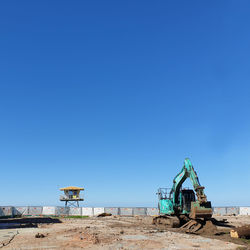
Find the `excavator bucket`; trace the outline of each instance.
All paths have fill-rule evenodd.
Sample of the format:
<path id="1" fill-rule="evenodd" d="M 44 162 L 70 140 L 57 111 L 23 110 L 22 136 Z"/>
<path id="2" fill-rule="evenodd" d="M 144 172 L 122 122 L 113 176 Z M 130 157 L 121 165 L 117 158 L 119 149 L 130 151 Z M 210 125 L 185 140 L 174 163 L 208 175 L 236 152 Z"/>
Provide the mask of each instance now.
<path id="1" fill-rule="evenodd" d="M 195 219 L 202 219 L 200 218 L 208 219 L 212 217 L 212 211 L 211 202 L 207 202 L 201 203 L 198 201 L 194 202 L 191 202 L 191 210 L 189 216 L 190 218 Z"/>

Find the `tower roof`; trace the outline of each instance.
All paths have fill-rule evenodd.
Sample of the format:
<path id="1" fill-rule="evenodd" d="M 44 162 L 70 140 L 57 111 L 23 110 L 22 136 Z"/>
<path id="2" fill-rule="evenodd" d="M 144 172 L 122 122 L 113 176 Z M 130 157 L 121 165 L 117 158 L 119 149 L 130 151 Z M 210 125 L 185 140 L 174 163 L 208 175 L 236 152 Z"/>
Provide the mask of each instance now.
<path id="1" fill-rule="evenodd" d="M 72 186 L 68 186 L 70 187 L 60 188 L 61 191 L 68 190 L 84 190 L 84 188 Z"/>

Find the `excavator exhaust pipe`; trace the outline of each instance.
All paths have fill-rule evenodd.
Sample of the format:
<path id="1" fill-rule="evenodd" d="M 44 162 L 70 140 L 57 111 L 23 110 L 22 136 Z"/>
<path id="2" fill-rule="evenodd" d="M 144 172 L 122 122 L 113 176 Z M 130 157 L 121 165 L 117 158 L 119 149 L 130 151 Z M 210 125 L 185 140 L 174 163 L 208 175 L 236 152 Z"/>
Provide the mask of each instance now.
<path id="1" fill-rule="evenodd" d="M 212 210 L 211 203 L 210 201 L 202 203 L 201 203 L 197 201 L 195 202 L 191 202 L 191 210 L 189 216 L 190 218 L 195 219 L 210 219 L 212 216 Z"/>

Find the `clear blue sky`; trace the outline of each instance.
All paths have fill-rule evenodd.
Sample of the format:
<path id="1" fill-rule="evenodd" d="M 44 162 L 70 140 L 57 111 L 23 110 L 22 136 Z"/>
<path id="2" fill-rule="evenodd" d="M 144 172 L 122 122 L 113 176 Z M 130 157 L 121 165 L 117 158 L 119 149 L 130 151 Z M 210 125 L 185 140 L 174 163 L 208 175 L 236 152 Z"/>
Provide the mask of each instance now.
<path id="1" fill-rule="evenodd" d="M 0 163 L 1 168 L 0 205 L 59 205 L 60 187 L 73 185 L 85 187 L 85 202 L 81 205 L 98 206 L 157 206 L 156 191 L 158 187 L 171 187 L 173 177 L 180 171 L 185 157 L 190 157 L 208 196 L 213 205 L 250 205 L 250 74 L 250 1 L 165 1 L 95 1 L 0 1 Z"/>

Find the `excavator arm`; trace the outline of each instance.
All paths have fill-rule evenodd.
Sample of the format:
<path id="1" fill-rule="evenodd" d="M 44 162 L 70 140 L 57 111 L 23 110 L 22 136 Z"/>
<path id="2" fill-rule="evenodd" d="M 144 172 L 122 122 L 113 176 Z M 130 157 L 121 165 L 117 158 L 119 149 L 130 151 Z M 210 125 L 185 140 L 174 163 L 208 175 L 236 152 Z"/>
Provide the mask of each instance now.
<path id="1" fill-rule="evenodd" d="M 187 157 L 184 162 L 184 165 L 180 173 L 176 175 L 176 176 L 173 181 L 172 193 L 174 194 L 173 197 L 173 202 L 174 204 L 178 204 L 179 202 L 179 196 L 181 187 L 187 178 L 190 178 L 192 184 L 197 196 L 197 200 L 201 202 L 201 203 L 206 202 L 207 202 L 207 198 L 205 194 L 204 193 L 204 187 L 200 185 L 200 183 L 197 175 L 192 165 L 190 160 Z"/>
<path id="2" fill-rule="evenodd" d="M 204 187 L 200 185 L 200 183 L 197 175 L 190 161 L 187 157 L 184 162 L 184 165 L 180 173 L 176 175 L 176 176 L 173 181 L 173 186 L 171 192 L 173 196 L 173 207 L 178 208 L 182 202 L 179 200 L 180 196 L 181 187 L 184 181 L 189 177 L 191 181 L 197 197 L 197 201 L 196 202 L 192 202 L 191 207 L 191 211 L 190 216 L 195 218 L 200 217 L 211 217 L 212 215 L 211 203 L 207 202 L 207 198 L 204 192 Z"/>

